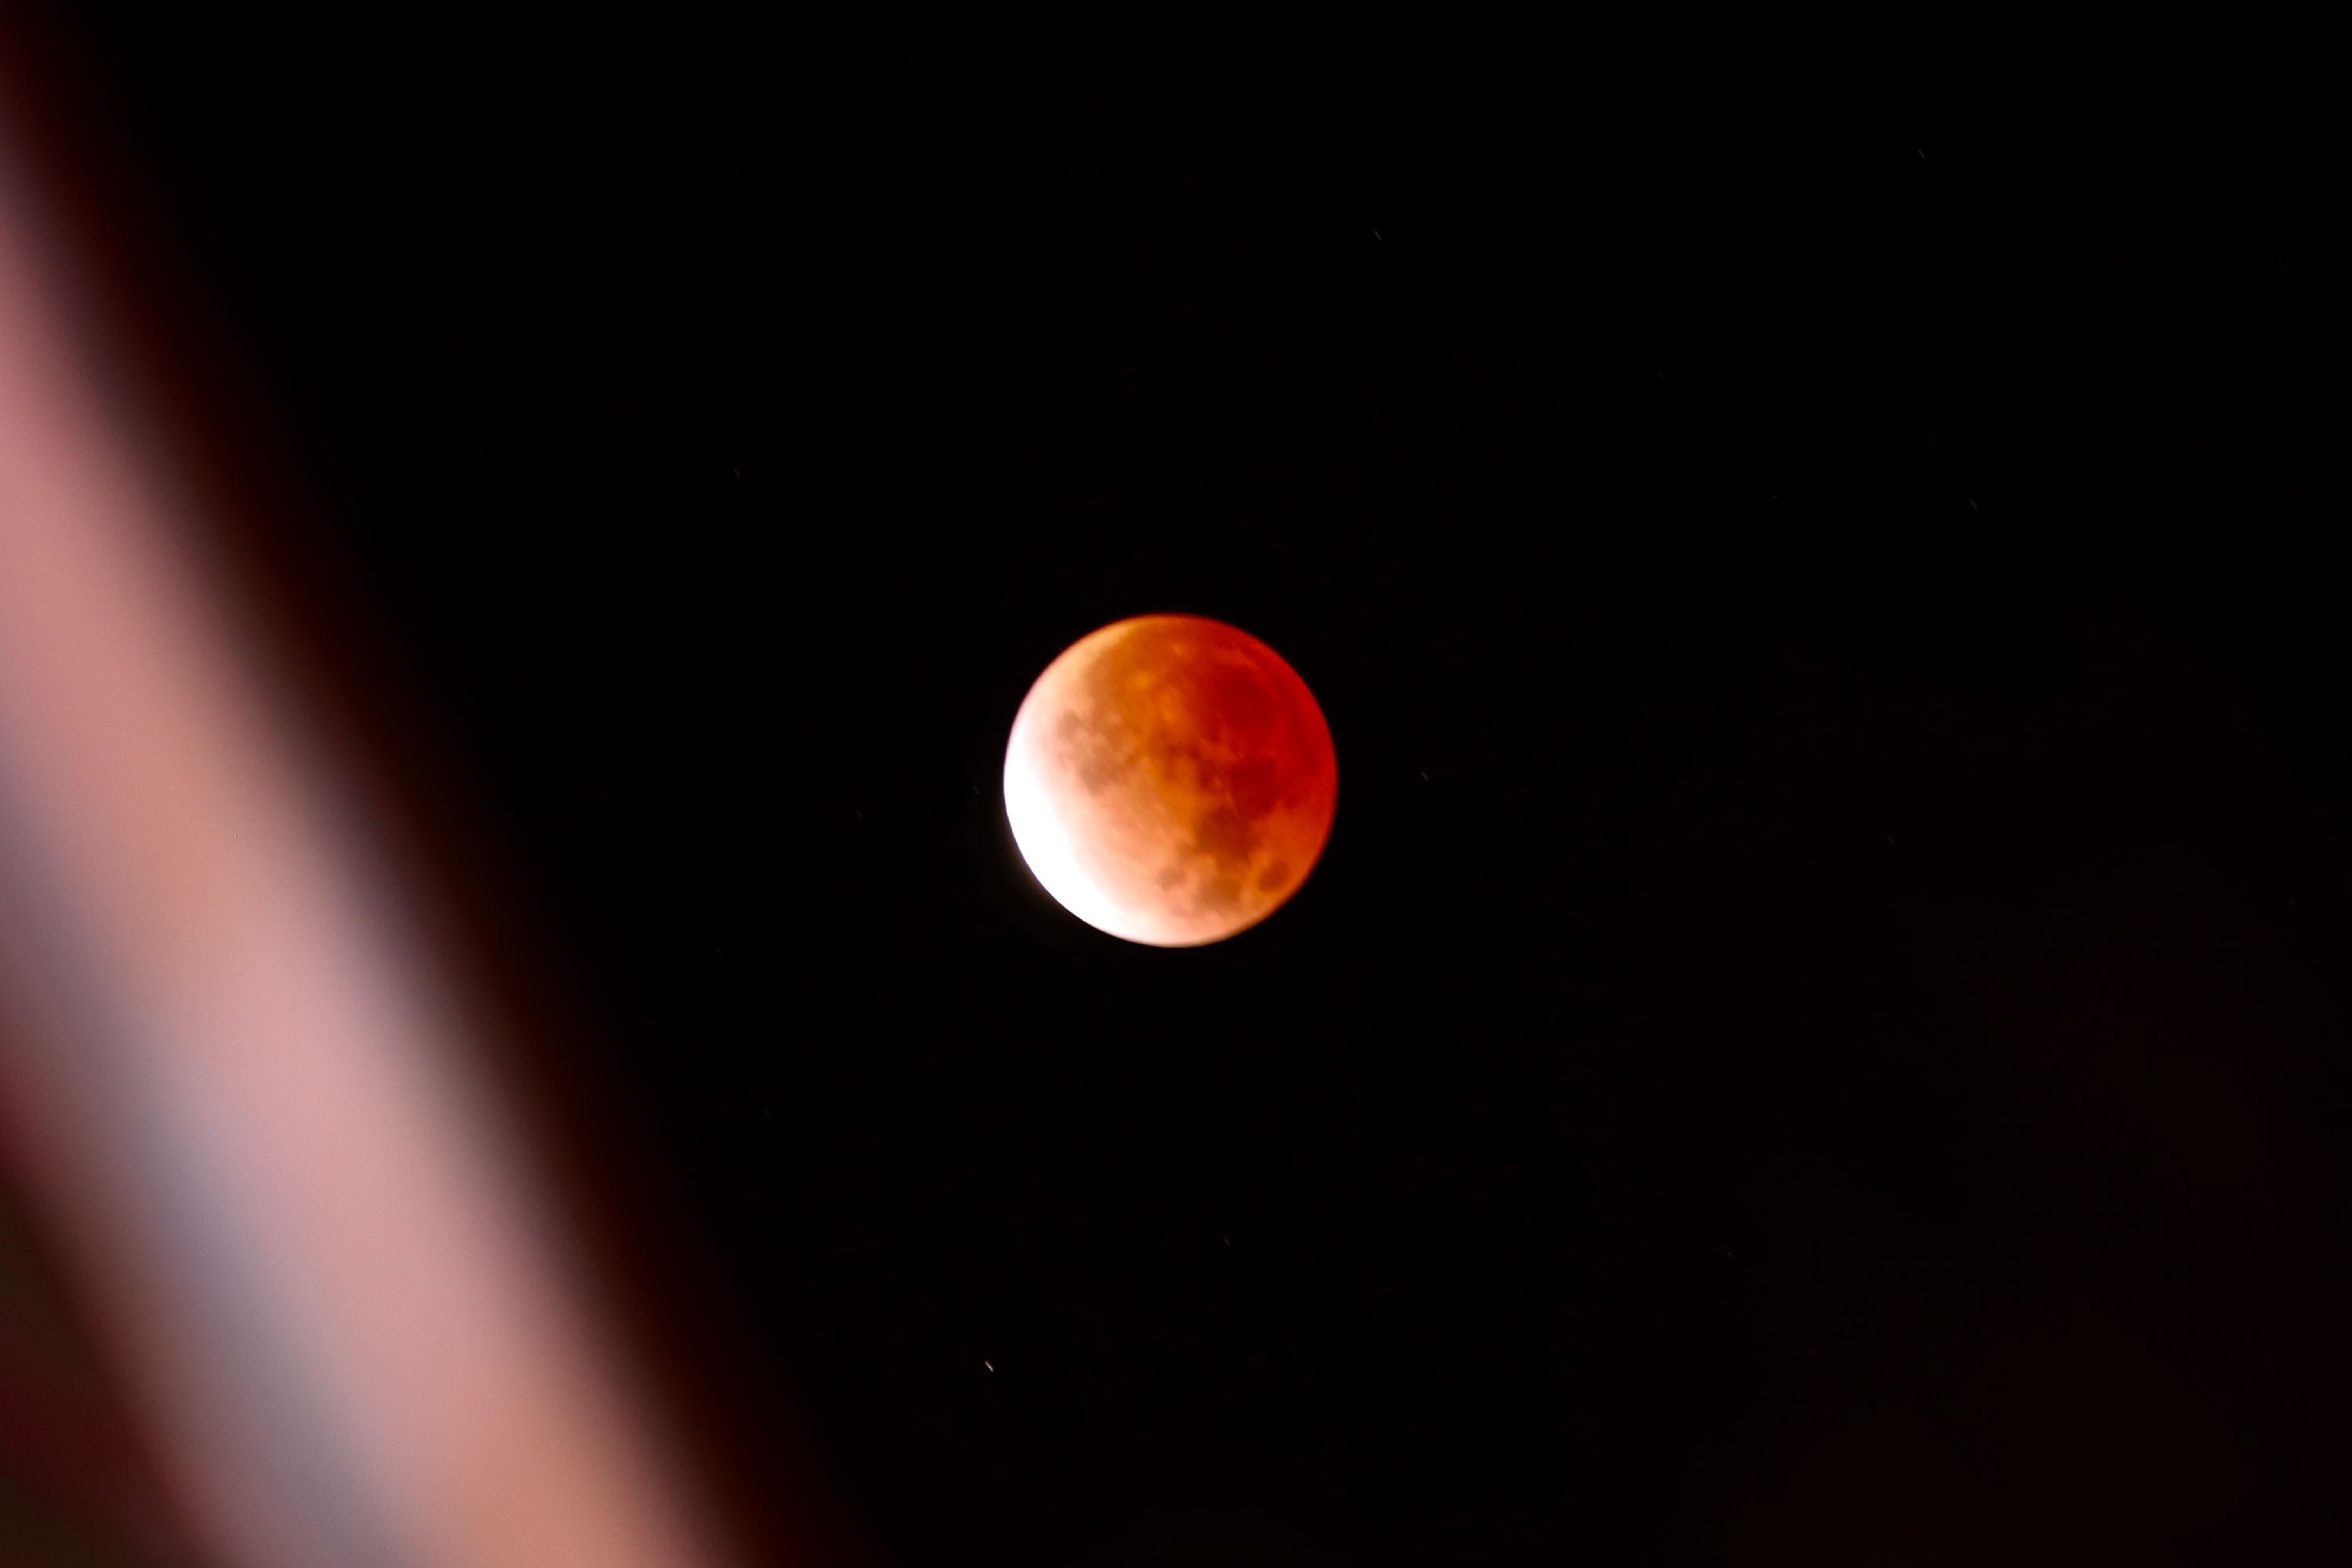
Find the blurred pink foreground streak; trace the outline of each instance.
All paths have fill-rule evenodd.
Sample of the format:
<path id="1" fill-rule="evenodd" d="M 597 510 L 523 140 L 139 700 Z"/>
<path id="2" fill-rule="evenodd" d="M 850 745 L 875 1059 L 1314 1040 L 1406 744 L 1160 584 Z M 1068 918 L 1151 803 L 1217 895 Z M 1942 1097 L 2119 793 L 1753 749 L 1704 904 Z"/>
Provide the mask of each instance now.
<path id="1" fill-rule="evenodd" d="M 215 1561 L 255 1567 L 655 1568 L 714 1562 L 711 1537 L 572 1278 L 572 1265 L 477 1061 L 479 1046 L 371 833 L 290 704 L 253 623 L 234 614 L 197 517 L 99 370 L 71 284 L 20 164 L 0 141 L 0 1145 L 67 1249 L 193 1526 Z"/>

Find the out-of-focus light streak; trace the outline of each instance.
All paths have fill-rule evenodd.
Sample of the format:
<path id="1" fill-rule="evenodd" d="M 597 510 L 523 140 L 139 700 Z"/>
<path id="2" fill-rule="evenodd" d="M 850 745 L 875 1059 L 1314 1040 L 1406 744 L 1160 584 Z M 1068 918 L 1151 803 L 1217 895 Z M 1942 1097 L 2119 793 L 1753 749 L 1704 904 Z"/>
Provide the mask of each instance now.
<path id="1" fill-rule="evenodd" d="M 297 711 L 254 622 L 236 615 L 202 525 L 90 353 L 26 170 L 0 142 L 0 1146 L 60 1237 L 130 1378 L 182 1504 L 219 1561 L 264 1567 L 649 1568 L 712 1562 L 710 1538 L 594 1313 L 477 1060 L 478 1032 L 444 980 L 373 837 Z"/>

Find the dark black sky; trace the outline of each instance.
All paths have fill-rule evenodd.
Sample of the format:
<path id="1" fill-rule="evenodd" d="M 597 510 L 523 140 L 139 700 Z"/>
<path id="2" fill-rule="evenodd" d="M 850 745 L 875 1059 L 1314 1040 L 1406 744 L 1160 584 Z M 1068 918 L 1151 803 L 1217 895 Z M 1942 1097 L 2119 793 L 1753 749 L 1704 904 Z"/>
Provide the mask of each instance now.
<path id="1" fill-rule="evenodd" d="M 241 389 L 214 413 L 266 433 L 303 500 L 279 544 L 325 563 L 341 624 L 415 707 L 577 1016 L 579 1068 L 618 1107 L 759 1421 L 794 1430 L 878 1560 L 898 1564 L 2226 1563 L 2345 1561 L 2347 1278 L 2345 623 L 2332 544 L 2352 494 L 2343 115 L 2325 37 L 2110 9 L 1904 7 L 1864 26 L 1654 26 L 1291 49 L 1241 33 L 1113 45 L 699 16 L 278 19 L 94 4 L 68 28 L 141 198 L 151 266 L 183 279 Z M 1318 691 L 1340 749 L 1341 815 L 1323 867 L 1277 919 L 1210 951 L 1127 948 L 1061 915 L 1020 869 L 995 793 L 1004 733 L 1028 681 L 1062 646 L 1108 619 L 1159 609 L 1216 615 L 1268 639 Z"/>

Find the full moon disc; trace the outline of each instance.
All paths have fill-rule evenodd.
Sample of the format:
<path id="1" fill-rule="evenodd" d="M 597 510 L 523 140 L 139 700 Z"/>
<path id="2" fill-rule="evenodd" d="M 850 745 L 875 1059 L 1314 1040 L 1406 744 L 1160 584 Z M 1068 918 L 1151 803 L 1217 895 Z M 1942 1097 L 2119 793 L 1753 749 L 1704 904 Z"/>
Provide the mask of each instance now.
<path id="1" fill-rule="evenodd" d="M 1327 721 L 1304 680 L 1268 646 L 1235 627 L 1203 617 L 1166 615 L 1125 619 L 1090 634 L 1056 657 L 1031 688 L 1013 723 L 1004 766 L 1005 808 L 1023 858 L 1054 899 L 1087 924 L 1130 942 L 1170 948 L 1217 942 L 1263 921 L 1294 894 L 1317 862 L 1329 834 L 1336 803 L 1337 763 Z"/>

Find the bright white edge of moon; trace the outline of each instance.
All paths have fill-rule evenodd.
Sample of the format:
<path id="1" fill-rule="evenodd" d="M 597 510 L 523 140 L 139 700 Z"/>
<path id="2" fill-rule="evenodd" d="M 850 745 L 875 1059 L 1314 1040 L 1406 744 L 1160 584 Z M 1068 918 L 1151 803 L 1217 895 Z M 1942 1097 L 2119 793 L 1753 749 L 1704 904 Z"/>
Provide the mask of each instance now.
<path id="1" fill-rule="evenodd" d="M 1076 798 L 1051 774 L 1057 758 L 1041 731 L 1045 710 L 1077 683 L 1084 668 L 1103 653 L 1099 639 L 1123 633 L 1123 625 L 1093 633 L 1051 664 L 1024 700 L 1008 742 L 1003 777 L 1004 806 L 1019 852 L 1033 874 L 1055 900 L 1082 921 L 1110 935 L 1143 945 L 1175 947 L 1202 946 L 1234 933 L 1230 925 L 1183 931 L 1171 931 L 1166 917 L 1128 909 L 1118 894 L 1121 868 L 1095 866 L 1083 826 L 1066 822 L 1058 801 Z"/>

